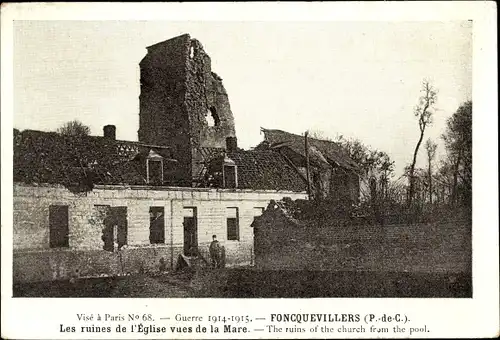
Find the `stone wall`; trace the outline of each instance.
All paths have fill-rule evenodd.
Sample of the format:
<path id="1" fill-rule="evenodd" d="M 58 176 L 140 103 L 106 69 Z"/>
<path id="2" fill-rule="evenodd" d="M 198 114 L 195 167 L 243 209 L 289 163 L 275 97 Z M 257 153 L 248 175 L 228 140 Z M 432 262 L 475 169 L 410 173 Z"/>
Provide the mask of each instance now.
<path id="1" fill-rule="evenodd" d="M 191 186 L 191 150 L 189 124 L 185 100 L 186 94 L 186 61 L 188 57 L 190 39 L 188 35 L 184 35 L 150 46 L 146 55 L 140 63 L 140 76 L 141 90 L 139 99 L 140 103 L 138 138 L 140 142 L 172 147 L 173 157 L 179 161 L 178 165 L 177 180 L 179 185 Z"/>
<path id="2" fill-rule="evenodd" d="M 333 226 L 315 224 L 313 220 L 305 223 L 291 219 L 278 208 L 273 210 L 272 204 L 254 224 L 255 242 L 255 261 L 257 268 L 279 270 L 285 269 L 296 270 L 375 271 L 398 272 L 471 273 L 472 260 L 471 225 L 465 221 L 457 221 L 425 224 L 373 226 Z"/>
<path id="3" fill-rule="evenodd" d="M 179 162 L 179 167 L 180 184 L 190 186 L 192 177 L 198 176 L 202 166 L 199 162 L 203 160 L 198 151 L 198 147 L 210 147 L 225 148 L 225 138 L 231 136 L 235 136 L 234 119 L 230 107 L 227 93 L 222 83 L 222 79 L 211 70 L 211 59 L 202 47 L 201 43 L 186 34 L 148 47 L 148 53 L 140 63 L 141 73 L 140 118 L 139 141 L 152 144 L 172 146 L 174 156 Z M 214 124 L 209 124 L 210 119 Z"/>
<path id="4" fill-rule="evenodd" d="M 293 199 L 306 197 L 305 193 L 217 189 L 197 189 L 108 186 L 101 186 L 85 194 L 75 195 L 63 187 L 45 186 L 33 186 L 14 184 L 13 213 L 14 277 L 16 281 L 44 280 L 58 278 L 68 278 L 77 268 L 79 276 L 85 276 L 125 274 L 143 269 L 158 270 L 161 257 L 167 269 L 174 268 L 178 257 L 183 251 L 184 233 L 183 224 L 183 208 L 188 207 L 197 207 L 198 245 L 201 252 L 208 260 L 208 247 L 214 233 L 225 247 L 228 265 L 248 265 L 252 263 L 253 241 L 253 230 L 250 226 L 253 221 L 257 207 L 265 208 L 270 201 L 288 197 Z M 114 207 L 122 206 L 127 207 L 128 234 L 126 247 L 116 254 L 103 250 L 102 230 L 103 222 L 99 208 L 102 204 Z M 50 205 L 67 205 L 69 213 L 69 248 L 50 249 L 49 240 L 49 216 L 48 211 Z M 165 244 L 150 244 L 149 235 L 150 216 L 149 207 L 164 207 L 165 217 Z M 238 208 L 240 237 L 239 241 L 226 241 L 226 210 L 229 206 Z"/>
<path id="5" fill-rule="evenodd" d="M 222 83 L 222 79 L 211 70 L 211 60 L 199 41 L 192 39 L 190 42 L 190 48 L 192 52 L 187 60 L 186 89 L 186 104 L 188 112 L 190 126 L 191 140 L 193 148 L 193 177 L 199 176 L 202 166 L 199 161 L 202 160 L 197 149 L 199 147 L 226 148 L 226 138 L 235 136 L 235 127 L 233 115 L 231 111 L 227 93 Z"/>

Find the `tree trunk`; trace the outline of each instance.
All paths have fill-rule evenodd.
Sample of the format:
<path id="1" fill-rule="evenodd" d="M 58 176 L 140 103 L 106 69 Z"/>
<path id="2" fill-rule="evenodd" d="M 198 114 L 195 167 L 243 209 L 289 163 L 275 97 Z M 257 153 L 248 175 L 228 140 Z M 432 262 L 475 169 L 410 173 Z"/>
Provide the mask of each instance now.
<path id="1" fill-rule="evenodd" d="M 410 184 L 408 202 L 408 206 L 411 207 L 413 200 L 415 192 L 415 184 L 414 173 L 415 167 L 418 151 L 423 139 L 424 135 L 424 129 L 421 129 L 421 133 L 418 142 L 414 151 L 412 163 L 410 169 L 410 175 L 409 173 L 410 179 Z"/>
<path id="2" fill-rule="evenodd" d="M 308 138 L 308 131 L 306 131 L 304 135 L 304 141 L 306 164 L 306 171 L 307 183 L 307 187 L 308 199 L 311 200 L 312 196 L 311 188 L 310 175 L 310 168 L 309 157 Z"/>
<path id="3" fill-rule="evenodd" d="M 433 194 L 433 190 L 432 177 L 432 173 L 431 176 L 429 178 L 429 185 L 430 199 L 430 203 L 432 206 L 433 200 L 432 196 Z"/>
<path id="4" fill-rule="evenodd" d="M 432 206 L 432 173 L 431 160 L 429 159 L 428 165 L 428 169 L 429 193 L 429 202 Z"/>
<path id="5" fill-rule="evenodd" d="M 452 194 L 451 201 L 451 202 L 454 207 L 457 203 L 457 195 L 458 177 L 459 167 L 461 160 L 462 155 L 462 151 L 460 150 L 458 154 L 454 169 L 453 178 Z"/>

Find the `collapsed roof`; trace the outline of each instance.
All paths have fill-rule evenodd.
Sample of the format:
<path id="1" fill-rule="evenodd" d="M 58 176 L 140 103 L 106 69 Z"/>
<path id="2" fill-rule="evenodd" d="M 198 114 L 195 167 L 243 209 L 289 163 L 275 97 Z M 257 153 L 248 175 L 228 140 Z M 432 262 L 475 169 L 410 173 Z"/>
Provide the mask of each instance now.
<path id="1" fill-rule="evenodd" d="M 310 156 L 311 160 L 315 161 L 320 166 L 326 161 L 331 165 L 341 167 L 355 172 L 359 172 L 359 165 L 349 157 L 346 151 L 337 143 L 330 141 L 308 137 Z M 278 149 L 285 147 L 289 148 L 301 156 L 305 157 L 304 135 L 302 136 L 286 132 L 281 130 L 260 128 L 264 134 L 264 141 L 268 144 L 269 148 Z"/>
<path id="2" fill-rule="evenodd" d="M 247 151 L 239 149 L 238 151 L 231 152 L 213 159 L 209 165 L 209 173 L 215 175 L 222 167 L 224 161 L 231 161 L 237 168 L 238 188 L 244 189 L 265 190 L 277 190 L 299 192 L 305 192 L 307 187 L 305 179 L 290 165 L 284 157 L 278 153 L 271 150 L 265 150 L 261 151 L 253 150 Z M 219 180 L 215 179 L 215 186 L 222 186 Z"/>

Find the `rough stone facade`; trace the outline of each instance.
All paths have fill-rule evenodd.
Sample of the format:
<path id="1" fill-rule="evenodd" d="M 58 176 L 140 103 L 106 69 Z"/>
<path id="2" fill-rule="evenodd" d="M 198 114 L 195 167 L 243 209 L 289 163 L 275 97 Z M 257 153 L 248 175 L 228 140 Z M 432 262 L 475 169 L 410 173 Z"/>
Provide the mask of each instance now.
<path id="1" fill-rule="evenodd" d="M 371 226 L 364 225 L 346 226 L 335 225 L 335 219 L 323 221 L 318 219 L 304 220 L 294 218 L 292 213 L 281 207 L 282 202 L 275 202 L 270 204 L 261 217 L 257 218 L 253 224 L 255 239 L 255 266 L 261 269 L 274 270 L 306 270 L 394 272 L 447 273 L 463 273 L 470 274 L 472 269 L 472 242 L 471 226 L 469 222 L 460 220 L 447 222 L 422 224 L 375 225 Z"/>
<path id="2" fill-rule="evenodd" d="M 153 187 L 100 186 L 85 194 L 74 194 L 61 186 L 34 186 L 15 183 L 13 196 L 14 254 L 14 282 L 22 282 L 65 279 L 75 276 L 80 277 L 90 277 L 102 275 L 117 275 L 144 271 L 158 271 L 162 261 L 167 269 L 175 268 L 178 257 L 184 250 L 184 237 L 183 218 L 184 208 L 196 208 L 198 249 L 204 257 L 208 259 L 208 247 L 213 234 L 217 235 L 219 240 L 226 247 L 226 262 L 227 266 L 240 265 L 250 265 L 253 261 L 253 229 L 250 227 L 257 213 L 271 201 L 285 197 L 295 198 L 305 198 L 305 193 L 270 191 Z M 103 249 L 103 227 L 102 206 L 126 207 L 127 233 L 127 245 L 119 251 L 111 252 Z M 51 205 L 68 205 L 69 248 L 50 248 L 49 237 L 49 209 Z M 150 244 L 150 207 L 164 207 L 164 244 Z M 239 240 L 227 241 L 226 208 L 238 208 Z"/>
<path id="3" fill-rule="evenodd" d="M 158 145 L 167 145 L 173 148 L 175 157 L 179 162 L 179 174 L 181 174 L 180 184 L 184 186 L 191 186 L 192 179 L 198 177 L 202 168 L 202 156 L 198 150 L 201 147 L 225 148 L 226 138 L 235 136 L 234 120 L 230 107 L 227 93 L 222 83 L 222 79 L 211 70 L 211 59 L 205 52 L 200 42 L 186 34 L 157 44 L 147 48 L 147 54 L 140 63 L 141 77 L 140 112 L 140 125 L 138 133 L 140 142 Z"/>

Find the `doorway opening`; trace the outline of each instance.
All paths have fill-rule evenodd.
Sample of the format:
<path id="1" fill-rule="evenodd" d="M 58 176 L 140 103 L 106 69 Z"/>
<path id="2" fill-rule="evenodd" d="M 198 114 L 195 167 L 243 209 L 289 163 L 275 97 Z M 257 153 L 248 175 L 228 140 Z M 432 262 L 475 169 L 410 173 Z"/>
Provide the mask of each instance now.
<path id="1" fill-rule="evenodd" d="M 127 245 L 127 231 L 128 227 L 127 218 L 127 207 L 106 207 L 107 212 L 104 223 L 105 226 L 103 230 L 102 239 L 104 243 L 103 248 L 105 250 L 112 252 L 120 250 L 123 246 Z"/>
<path id="2" fill-rule="evenodd" d="M 184 255 L 188 256 L 192 256 L 197 255 L 198 251 L 197 225 L 197 211 L 196 207 L 185 207 L 183 213 L 183 220 L 184 242 Z"/>

